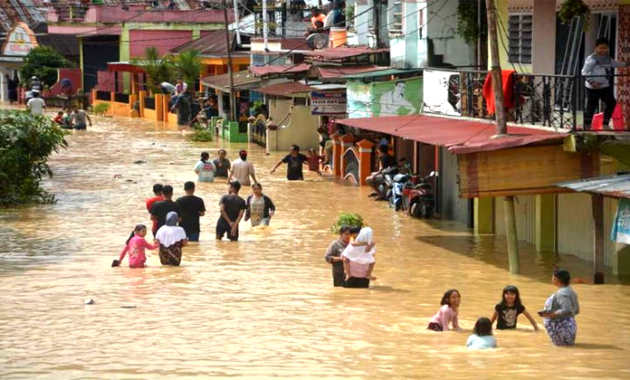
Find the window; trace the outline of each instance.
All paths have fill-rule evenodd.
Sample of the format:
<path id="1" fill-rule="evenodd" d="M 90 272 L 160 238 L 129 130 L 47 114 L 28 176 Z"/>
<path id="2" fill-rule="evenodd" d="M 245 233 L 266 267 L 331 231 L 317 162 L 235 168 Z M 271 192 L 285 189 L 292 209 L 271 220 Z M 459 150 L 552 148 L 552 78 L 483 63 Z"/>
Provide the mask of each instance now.
<path id="1" fill-rule="evenodd" d="M 389 13 L 388 21 L 389 27 L 389 31 L 390 35 L 394 35 L 403 34 L 403 0 L 393 0 L 393 6 L 390 8 Z"/>
<path id="2" fill-rule="evenodd" d="M 510 15 L 509 20 L 509 61 L 513 63 L 521 63 L 528 64 L 532 62 L 532 41 L 533 19 L 532 15 Z"/>

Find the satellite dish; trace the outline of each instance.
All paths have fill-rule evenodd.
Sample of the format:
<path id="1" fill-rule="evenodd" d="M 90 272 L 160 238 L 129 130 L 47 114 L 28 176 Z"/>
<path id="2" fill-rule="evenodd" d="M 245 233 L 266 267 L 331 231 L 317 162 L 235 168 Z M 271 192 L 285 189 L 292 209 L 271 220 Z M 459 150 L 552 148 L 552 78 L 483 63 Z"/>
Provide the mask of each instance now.
<path id="1" fill-rule="evenodd" d="M 306 42 L 307 46 L 312 49 L 321 49 L 325 48 L 328 44 L 329 40 L 329 38 L 328 34 L 320 33 L 314 33 L 307 37 Z"/>

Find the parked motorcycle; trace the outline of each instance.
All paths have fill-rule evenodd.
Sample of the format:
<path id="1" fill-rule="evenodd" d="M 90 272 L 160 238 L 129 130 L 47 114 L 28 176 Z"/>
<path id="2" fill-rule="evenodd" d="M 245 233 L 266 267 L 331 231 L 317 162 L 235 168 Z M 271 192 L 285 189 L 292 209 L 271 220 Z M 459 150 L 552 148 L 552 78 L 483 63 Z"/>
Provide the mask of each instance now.
<path id="1" fill-rule="evenodd" d="M 432 178 L 438 176 L 438 172 L 432 171 L 429 175 L 423 178 L 421 177 L 414 177 L 407 183 L 403 190 L 402 201 L 403 201 L 402 206 L 411 216 L 418 218 L 430 218 L 433 216 L 435 209 L 435 201 L 433 191 L 433 187 L 429 181 Z"/>
<path id="2" fill-rule="evenodd" d="M 385 175 L 385 182 L 388 189 L 387 193 L 387 197 L 389 201 L 390 207 L 394 208 L 397 211 L 403 209 L 403 191 L 406 184 L 411 178 L 411 176 L 407 174 L 397 174 L 392 176 L 390 175 Z"/>

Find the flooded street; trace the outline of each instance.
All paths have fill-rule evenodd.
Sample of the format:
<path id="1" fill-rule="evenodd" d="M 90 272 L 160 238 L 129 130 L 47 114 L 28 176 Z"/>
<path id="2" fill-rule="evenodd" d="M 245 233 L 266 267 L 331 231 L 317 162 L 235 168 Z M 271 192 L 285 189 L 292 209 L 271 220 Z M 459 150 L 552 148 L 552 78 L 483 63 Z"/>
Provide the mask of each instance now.
<path id="1" fill-rule="evenodd" d="M 100 118 L 92 129 L 69 136 L 70 147 L 50 160 L 55 177 L 44 185 L 59 199 L 57 204 L 0 211 L 0 333 L 0 379 L 35 378 L 76 379 L 167 379 L 201 377 L 443 378 L 452 379 L 629 379 L 630 371 L 630 285 L 573 285 L 581 304 L 576 348 L 553 348 L 545 331 L 535 333 L 523 315 L 518 330 L 494 332 L 500 349 L 484 352 L 468 352 L 464 345 L 478 317 L 491 317 L 504 285 L 518 285 L 524 305 L 543 327 L 536 313 L 555 289 L 549 281 L 556 259 L 536 255 L 531 246 L 521 246 L 522 276 L 509 275 L 504 240 L 490 236 L 477 238 L 456 222 L 414 220 L 366 197 L 369 189 L 343 185 L 308 173 L 304 182 L 286 183 L 284 165 L 273 176 L 268 173 L 282 154 L 266 155 L 258 145 L 188 142 L 172 127 L 155 126 L 151 121 Z M 228 150 L 228 158 L 235 159 L 239 149 L 248 148 L 260 181 L 278 209 L 269 229 L 252 229 L 249 223 L 242 223 L 239 243 L 215 242 L 214 229 L 219 213 L 218 200 L 227 190 L 226 182 L 198 183 L 196 194 L 205 200 L 207 211 L 201 225 L 201 241 L 185 248 L 181 267 L 160 267 L 157 251 L 150 251 L 147 269 L 111 268 L 135 223 L 151 224 L 144 202 L 155 182 L 174 185 L 176 198 L 183 195 L 183 182 L 197 179 L 192 169 L 202 150 L 208 150 L 213 158 L 221 145 Z M 331 267 L 322 259 L 328 244 L 335 239 L 329 227 L 341 211 L 359 212 L 375 233 L 378 251 L 374 285 L 369 290 L 332 288 Z M 457 288 L 463 297 L 459 316 L 462 332 L 434 333 L 425 328 L 438 309 L 441 296 L 448 288 Z M 565 255 L 557 260 L 576 276 L 591 280 L 590 264 Z M 85 298 L 94 298 L 95 305 L 84 306 Z M 240 196 L 247 196 L 251 189 L 243 187 Z"/>

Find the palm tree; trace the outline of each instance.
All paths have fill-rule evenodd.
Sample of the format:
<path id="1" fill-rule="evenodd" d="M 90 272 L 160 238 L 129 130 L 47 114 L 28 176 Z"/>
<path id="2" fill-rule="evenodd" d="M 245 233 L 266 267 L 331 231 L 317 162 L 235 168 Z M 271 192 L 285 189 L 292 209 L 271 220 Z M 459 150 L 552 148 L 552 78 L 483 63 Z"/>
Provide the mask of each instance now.
<path id="1" fill-rule="evenodd" d="M 194 88 L 195 84 L 198 80 L 202 71 L 201 55 L 198 51 L 193 49 L 181 53 L 174 57 L 172 61 L 173 67 L 175 72 Z"/>
<path id="2" fill-rule="evenodd" d="M 171 79 L 172 73 L 169 63 L 168 57 L 161 57 L 156 47 L 148 47 L 145 51 L 145 58 L 141 60 L 134 60 L 135 64 L 142 67 L 147 74 L 147 83 L 153 94 L 160 92 L 160 84 L 165 81 L 169 81 Z"/>

